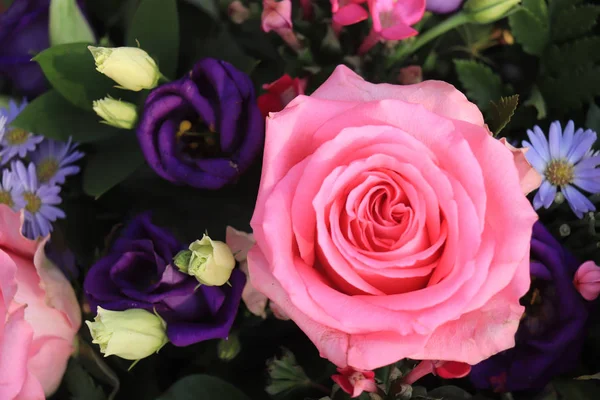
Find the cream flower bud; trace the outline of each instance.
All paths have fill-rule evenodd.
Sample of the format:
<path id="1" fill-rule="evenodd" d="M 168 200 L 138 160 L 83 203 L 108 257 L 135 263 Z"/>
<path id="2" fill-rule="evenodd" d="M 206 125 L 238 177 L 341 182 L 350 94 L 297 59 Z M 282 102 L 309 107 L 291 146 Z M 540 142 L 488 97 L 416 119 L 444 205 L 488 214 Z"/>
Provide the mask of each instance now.
<path id="1" fill-rule="evenodd" d="M 187 273 L 194 276 L 202 284 L 209 286 L 221 286 L 227 282 L 235 266 L 236 261 L 230 249 L 225 243 L 218 241 L 214 241 L 205 234 L 201 240 L 197 240 L 189 246 L 189 250 L 192 252 L 189 263 Z"/>
<path id="2" fill-rule="evenodd" d="M 87 46 L 92 54 L 96 64 L 97 70 L 112 79 L 119 84 L 121 88 L 133 91 L 139 91 L 143 89 L 151 89 L 157 86 L 158 81 L 160 77 L 160 72 L 155 61 L 144 50 L 133 47 L 126 47 L 110 48 Z"/>
<path id="3" fill-rule="evenodd" d="M 98 344 L 105 357 L 113 355 L 130 360 L 138 360 L 149 356 L 159 351 L 168 341 L 166 334 L 166 323 L 160 316 L 142 309 L 131 309 L 123 311 L 111 311 L 98 307 L 94 322 L 86 321 L 93 339 L 93 343 Z"/>
<path id="4" fill-rule="evenodd" d="M 467 15 L 471 21 L 480 24 L 485 24 L 492 23 L 505 17 L 522 1 L 520 0 L 468 0 L 465 4 L 463 8 Z"/>
<path id="5" fill-rule="evenodd" d="M 114 99 L 110 97 L 99 100 L 93 101 L 93 109 L 96 113 L 99 116 L 103 119 L 103 123 L 122 129 L 133 129 L 138 117 L 136 106 L 134 104 Z"/>

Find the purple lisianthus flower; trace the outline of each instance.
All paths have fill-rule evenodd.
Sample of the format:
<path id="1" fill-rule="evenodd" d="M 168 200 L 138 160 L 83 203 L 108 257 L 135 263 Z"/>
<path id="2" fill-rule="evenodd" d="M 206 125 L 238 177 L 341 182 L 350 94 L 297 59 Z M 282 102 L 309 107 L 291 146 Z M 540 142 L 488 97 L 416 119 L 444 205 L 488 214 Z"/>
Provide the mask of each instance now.
<path id="1" fill-rule="evenodd" d="M 41 69 L 37 63 L 30 60 L 39 52 L 49 47 L 49 8 L 50 0 L 17 0 L 4 12 L 0 14 L 0 75 L 7 77 L 18 93 L 28 96 L 34 96 L 40 94 L 46 89 L 47 85 Z"/>
<path id="2" fill-rule="evenodd" d="M 532 283 L 530 291 L 520 302 L 527 308 L 515 336 L 515 347 L 500 353 L 474 366 L 470 375 L 472 382 L 480 389 L 490 388 L 498 392 L 541 389 L 554 377 L 572 370 L 578 363 L 581 353 L 590 304 L 580 294 L 573 283 L 575 273 L 580 264 L 546 229 L 541 223 L 537 222 L 533 228 L 531 247 L 531 267 Z"/>
<path id="3" fill-rule="evenodd" d="M 177 241 L 169 231 L 153 225 L 149 214 L 142 214 L 133 219 L 125 228 L 106 256 L 97 261 L 90 269 L 85 279 L 84 289 L 93 310 L 98 306 L 110 310 L 119 311 L 135 308 L 140 308 L 153 312 L 154 310 L 166 321 L 168 338 L 175 346 L 184 346 L 210 339 L 227 337 L 238 309 L 246 276 L 238 269 L 234 270 L 229 281 L 231 285 L 215 286 L 199 286 L 195 277 L 180 272 L 172 263 L 173 257 L 185 247 Z"/>
<path id="4" fill-rule="evenodd" d="M 191 71 L 182 78 L 154 89 L 147 98 L 143 115 L 137 130 L 137 134 L 142 151 L 147 161 L 157 174 L 173 183 L 208 189 L 218 189 L 236 180 L 251 164 L 262 150 L 264 141 L 264 121 L 256 102 L 253 85 L 249 77 L 226 62 L 210 58 L 206 58 L 198 62 Z"/>
<path id="5" fill-rule="evenodd" d="M 426 6 L 427 10 L 437 13 L 449 13 L 458 10 L 463 2 L 463 0 L 426 0 Z"/>

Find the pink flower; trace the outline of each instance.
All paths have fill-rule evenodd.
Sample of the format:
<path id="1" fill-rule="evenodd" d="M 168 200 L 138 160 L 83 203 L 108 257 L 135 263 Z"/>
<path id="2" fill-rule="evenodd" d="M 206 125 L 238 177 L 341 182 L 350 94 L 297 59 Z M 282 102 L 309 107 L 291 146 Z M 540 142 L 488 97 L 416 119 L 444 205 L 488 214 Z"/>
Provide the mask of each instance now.
<path id="1" fill-rule="evenodd" d="M 587 261 L 581 265 L 575 273 L 574 284 L 577 289 L 584 298 L 589 301 L 595 300 L 600 295 L 600 267 L 592 261 Z"/>
<path id="2" fill-rule="evenodd" d="M 334 375 L 330 378 L 340 386 L 342 390 L 349 394 L 354 398 L 359 396 L 364 391 L 372 393 L 377 391 L 377 386 L 374 379 L 375 375 L 373 371 L 368 371 L 356 370 L 350 367 L 343 368 L 336 368 L 340 375 Z"/>
<path id="3" fill-rule="evenodd" d="M 258 106 L 265 118 L 271 112 L 276 112 L 280 111 L 291 101 L 297 96 L 304 94 L 307 83 L 307 79 L 292 78 L 285 73 L 282 77 L 271 83 L 263 85 L 263 89 L 267 91 L 267 93 L 260 95 L 257 100 Z"/>
<path id="4" fill-rule="evenodd" d="M 390 0 L 368 0 L 370 12 L 373 20 L 373 24 L 371 32 L 361 45 L 359 49 L 359 54 L 364 54 L 379 41 L 384 40 L 400 40 L 414 36 L 419 32 L 410 27 L 421 19 L 425 11 L 425 0 L 408 0 L 404 1 Z"/>
<path id="5" fill-rule="evenodd" d="M 231 250 L 243 273 L 248 277 L 248 267 L 247 256 L 248 252 L 255 243 L 253 235 L 245 232 L 239 231 L 228 225 L 226 231 L 226 243 Z M 264 319 L 267 316 L 265 310 L 269 299 L 263 294 L 254 288 L 249 279 L 248 279 L 242 293 L 242 300 L 251 313 Z M 275 317 L 282 320 L 289 319 L 282 310 L 271 302 L 270 307 Z"/>
<path id="6" fill-rule="evenodd" d="M 292 5 L 291 0 L 283 0 L 279 1 L 273 0 L 263 0 L 262 24 L 262 28 L 264 32 L 274 31 L 293 49 L 297 51 L 301 49 L 301 45 L 293 31 L 292 16 Z"/>
<path id="7" fill-rule="evenodd" d="M 426 360 L 421 362 L 402 379 L 402 383 L 409 384 L 411 385 L 418 380 L 427 375 L 432 374 L 440 377 L 444 379 L 453 379 L 462 378 L 468 375 L 471 370 L 471 366 L 468 364 L 460 362 L 432 360 Z"/>
<path id="8" fill-rule="evenodd" d="M 233 23 L 240 24 L 246 21 L 250 17 L 251 13 L 249 9 L 239 0 L 235 0 L 229 4 L 228 9 L 228 14 Z"/>
<path id="9" fill-rule="evenodd" d="M 369 371 L 406 357 L 421 360 L 452 360 L 472 365 L 512 346 L 523 308 L 518 301 L 529 289 L 529 253 L 532 228 L 537 216 L 521 189 L 521 175 L 510 150 L 489 134 L 480 111 L 452 86 L 437 80 L 406 86 L 368 83 L 344 66 L 339 66 L 328 80 L 309 97 L 300 95 L 283 110 L 268 117 L 261 183 L 251 224 L 257 244 L 248 254 L 251 284 L 284 310 L 317 346 L 322 356 L 339 366 Z"/>
<path id="10" fill-rule="evenodd" d="M 57 389 L 65 371 L 68 359 L 73 350 L 73 342 L 81 321 L 80 311 L 73 289 L 57 267 L 46 258 L 44 252 L 44 241 L 32 241 L 25 238 L 20 234 L 21 216 L 5 205 L 0 205 L 0 398 L 4 400 L 42 400 Z"/>

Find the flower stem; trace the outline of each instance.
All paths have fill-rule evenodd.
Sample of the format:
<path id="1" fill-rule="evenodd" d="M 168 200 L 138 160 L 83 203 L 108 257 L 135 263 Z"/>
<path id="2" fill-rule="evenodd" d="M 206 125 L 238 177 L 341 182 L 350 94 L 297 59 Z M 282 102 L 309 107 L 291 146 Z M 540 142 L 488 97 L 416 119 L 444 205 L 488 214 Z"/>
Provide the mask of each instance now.
<path id="1" fill-rule="evenodd" d="M 331 389 L 321 384 L 317 383 L 313 381 L 309 381 L 309 386 L 319 390 L 326 394 L 330 394 L 331 393 Z"/>
<path id="2" fill-rule="evenodd" d="M 459 12 L 423 33 L 419 35 L 411 45 L 401 47 L 387 60 L 386 65 L 389 69 L 396 63 L 401 61 L 408 56 L 412 54 L 425 45 L 434 39 L 445 33 L 462 25 L 469 23 L 468 15 L 463 12 Z"/>

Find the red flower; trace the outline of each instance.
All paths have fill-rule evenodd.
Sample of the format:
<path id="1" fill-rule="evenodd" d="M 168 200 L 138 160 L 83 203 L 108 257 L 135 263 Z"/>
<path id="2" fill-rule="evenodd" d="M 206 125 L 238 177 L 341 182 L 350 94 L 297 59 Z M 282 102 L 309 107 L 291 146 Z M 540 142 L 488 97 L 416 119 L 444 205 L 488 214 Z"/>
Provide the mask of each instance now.
<path id="1" fill-rule="evenodd" d="M 304 94 L 306 86 L 306 79 L 292 78 L 285 73 L 282 77 L 271 83 L 263 85 L 263 88 L 268 92 L 258 97 L 257 102 L 259 108 L 265 118 L 271 112 L 276 112 L 280 111 L 291 101 L 297 96 Z"/>
<path id="2" fill-rule="evenodd" d="M 465 363 L 453 361 L 440 361 L 424 360 L 419 363 L 412 371 L 403 378 L 403 383 L 412 384 L 424 376 L 431 374 L 438 376 L 444 379 L 449 379 L 462 378 L 468 375 L 471 370 L 471 366 Z"/>
<path id="3" fill-rule="evenodd" d="M 361 371 L 348 366 L 344 368 L 338 368 L 339 375 L 334 375 L 330 378 L 336 383 L 347 393 L 353 397 L 357 397 L 364 391 L 372 393 L 377 391 L 377 386 L 374 379 L 375 375 L 373 371 Z"/>

